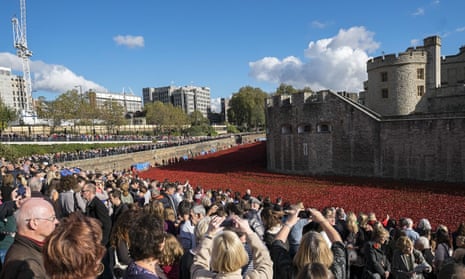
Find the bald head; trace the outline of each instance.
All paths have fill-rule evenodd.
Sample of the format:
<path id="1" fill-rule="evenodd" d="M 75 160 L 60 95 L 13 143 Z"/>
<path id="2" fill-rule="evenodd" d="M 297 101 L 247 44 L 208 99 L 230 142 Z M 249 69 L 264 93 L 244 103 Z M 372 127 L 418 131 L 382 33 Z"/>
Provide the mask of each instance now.
<path id="1" fill-rule="evenodd" d="M 44 241 L 47 236 L 55 229 L 56 224 L 58 224 L 53 207 L 49 202 L 42 198 L 29 198 L 24 201 L 19 209 L 15 212 L 15 216 L 18 234 L 28 237 L 37 241 Z"/>

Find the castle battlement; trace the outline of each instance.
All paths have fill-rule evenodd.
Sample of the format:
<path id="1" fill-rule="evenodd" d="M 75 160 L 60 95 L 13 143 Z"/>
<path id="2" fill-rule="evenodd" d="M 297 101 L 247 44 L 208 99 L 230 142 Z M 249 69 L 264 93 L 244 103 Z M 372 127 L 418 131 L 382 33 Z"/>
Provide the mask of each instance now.
<path id="1" fill-rule="evenodd" d="M 423 46 L 415 49 L 409 48 L 407 51 L 396 54 L 390 54 L 376 57 L 371 59 L 367 61 L 367 70 L 369 70 L 380 67 L 392 66 L 401 64 L 410 63 L 426 63 L 427 53 Z"/>
<path id="2" fill-rule="evenodd" d="M 275 95 L 267 99 L 267 107 L 277 107 L 275 108 L 292 105 L 293 106 L 297 106 L 306 104 L 311 103 L 321 103 L 326 101 L 326 97 L 329 93 L 329 89 L 316 92 L 309 92 L 297 93 L 290 95 Z"/>

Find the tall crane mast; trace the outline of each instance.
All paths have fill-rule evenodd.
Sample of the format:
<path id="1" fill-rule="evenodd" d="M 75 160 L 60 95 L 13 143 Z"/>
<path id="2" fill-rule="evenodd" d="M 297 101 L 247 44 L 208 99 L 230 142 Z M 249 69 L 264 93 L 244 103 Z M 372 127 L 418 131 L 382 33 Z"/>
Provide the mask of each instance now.
<path id="1" fill-rule="evenodd" d="M 23 102 L 25 105 L 24 110 L 27 112 L 32 112 L 32 86 L 29 59 L 32 55 L 32 51 L 28 49 L 27 41 L 26 28 L 26 0 L 20 0 L 20 20 L 15 17 L 12 18 L 13 32 L 13 38 L 14 46 L 17 51 L 17 56 L 22 59 L 23 75 L 24 84 L 25 88 L 24 92 L 25 96 L 25 102 Z"/>

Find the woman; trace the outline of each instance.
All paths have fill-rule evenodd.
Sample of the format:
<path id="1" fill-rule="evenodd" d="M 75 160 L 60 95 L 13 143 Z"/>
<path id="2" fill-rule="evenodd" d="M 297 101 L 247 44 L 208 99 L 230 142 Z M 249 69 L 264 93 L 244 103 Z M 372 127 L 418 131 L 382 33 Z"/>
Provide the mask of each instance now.
<path id="1" fill-rule="evenodd" d="M 194 261 L 191 267 L 191 278 L 253 278 L 273 278 L 272 263 L 267 248 L 259 238 L 256 233 L 252 231 L 246 219 L 241 219 L 239 216 L 235 215 L 230 217 L 233 223 L 233 229 L 237 232 L 223 229 L 221 225 L 225 219 L 225 217 L 214 216 L 211 221 L 205 237 L 202 239 L 199 250 L 194 257 Z M 248 264 L 248 256 L 242 242 L 236 232 L 245 235 L 250 246 L 251 246 L 254 265 L 254 269 L 248 272 L 243 276 L 241 275 L 242 267 Z"/>
<path id="2" fill-rule="evenodd" d="M 382 225 L 375 223 L 373 226 L 372 237 L 372 241 L 367 242 L 364 247 L 364 251 L 366 263 L 365 268 L 363 272 L 363 278 L 379 278 L 383 279 L 388 278 L 391 271 L 391 267 L 390 262 L 387 257 L 383 249 L 383 246 L 389 238 L 389 232 L 382 227 Z"/>
<path id="3" fill-rule="evenodd" d="M 166 236 L 165 243 L 162 256 L 160 260 L 160 265 L 166 275 L 170 279 L 178 279 L 180 275 L 180 260 L 184 253 L 184 249 L 179 241 L 173 234 L 167 233 Z"/>
<path id="4" fill-rule="evenodd" d="M 353 212 L 348 212 L 347 214 L 346 223 L 347 235 L 344 241 L 346 248 L 348 252 L 348 256 L 350 273 L 351 278 L 361 278 L 363 270 L 364 264 L 364 259 L 361 249 L 365 243 L 365 235 L 360 229 L 358 225 L 357 219 L 357 215 Z"/>
<path id="5" fill-rule="evenodd" d="M 346 253 L 344 245 L 339 234 L 326 218 L 317 209 L 309 209 L 313 222 L 318 223 L 332 244 L 331 249 L 320 232 L 310 231 L 303 235 L 300 245 L 293 260 L 292 260 L 288 250 L 286 248 L 285 243 L 292 227 L 298 222 L 300 209 L 294 209 L 289 211 L 289 216 L 272 244 L 271 251 L 271 255 L 274 265 L 275 278 L 280 278 L 284 279 L 293 278 L 303 269 L 309 264 L 318 263 L 322 264 L 331 271 L 335 278 L 342 279 L 346 279 Z"/>
<path id="6" fill-rule="evenodd" d="M 326 268 L 323 264 L 317 263 L 313 263 L 311 264 L 307 264 L 299 273 L 296 278 L 297 279 L 334 279 L 334 276 L 330 270 Z"/>
<path id="7" fill-rule="evenodd" d="M 436 245 L 435 254 L 433 262 L 433 268 L 437 271 L 435 272 L 439 272 L 443 265 L 445 261 L 449 259 L 451 256 L 451 242 L 449 234 L 449 232 L 446 226 L 442 225 L 440 225 L 437 230 L 435 236 Z"/>
<path id="8" fill-rule="evenodd" d="M 102 231 L 101 226 L 96 219 L 84 216 L 81 212 L 72 213 L 61 221 L 46 241 L 43 250 L 44 267 L 48 275 L 53 279 L 69 279 L 80 278 L 87 279 L 94 278 L 103 273 L 104 267 L 101 261 L 105 253 L 105 247 L 101 245 L 102 235 Z"/>
<path id="9" fill-rule="evenodd" d="M 396 279 L 409 279 L 413 278 L 418 279 L 424 279 L 423 273 L 424 271 L 428 272 L 428 273 L 432 271 L 432 267 L 427 263 L 420 251 L 414 249 L 413 244 L 409 237 L 405 236 L 400 236 L 396 242 L 396 249 L 393 256 L 392 263 L 392 272 Z"/>
<path id="10" fill-rule="evenodd" d="M 129 251 L 133 260 L 127 268 L 124 278 L 129 279 L 153 279 L 166 278 L 162 270 L 159 265 L 159 261 L 162 256 L 162 251 L 164 247 L 165 235 L 163 224 L 163 220 L 156 217 L 153 215 L 142 212 L 136 215 L 133 225 L 129 231 L 129 238 L 130 246 Z"/>
<path id="11" fill-rule="evenodd" d="M 282 216 L 283 218 L 283 212 L 281 211 L 274 211 L 272 208 L 268 207 L 267 208 L 263 208 L 263 209 L 260 214 L 261 215 L 261 219 L 265 228 L 264 239 L 265 245 L 266 243 L 267 248 L 270 248 L 272 243 L 274 240 L 276 235 L 280 230 L 282 226 L 281 221 Z"/>

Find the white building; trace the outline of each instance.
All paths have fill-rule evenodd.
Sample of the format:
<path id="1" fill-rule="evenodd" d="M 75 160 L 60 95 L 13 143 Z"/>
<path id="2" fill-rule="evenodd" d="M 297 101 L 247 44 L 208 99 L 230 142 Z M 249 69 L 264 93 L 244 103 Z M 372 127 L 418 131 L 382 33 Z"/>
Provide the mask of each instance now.
<path id="1" fill-rule="evenodd" d="M 174 86 L 165 86 L 167 87 L 149 88 L 143 88 L 143 96 L 144 104 L 159 101 L 166 103 L 170 103 L 177 107 L 181 107 L 186 114 L 190 114 L 196 110 L 202 113 L 206 118 L 211 108 L 211 103 L 210 88 L 206 87 L 190 86 L 184 86 L 180 87 Z"/>
<path id="2" fill-rule="evenodd" d="M 135 94 L 121 93 L 97 92 L 90 91 L 92 92 L 88 92 L 88 95 L 90 103 L 98 108 L 103 106 L 105 102 L 116 102 L 124 108 L 124 113 L 133 113 L 138 111 L 142 111 L 142 97 L 133 95 Z"/>

